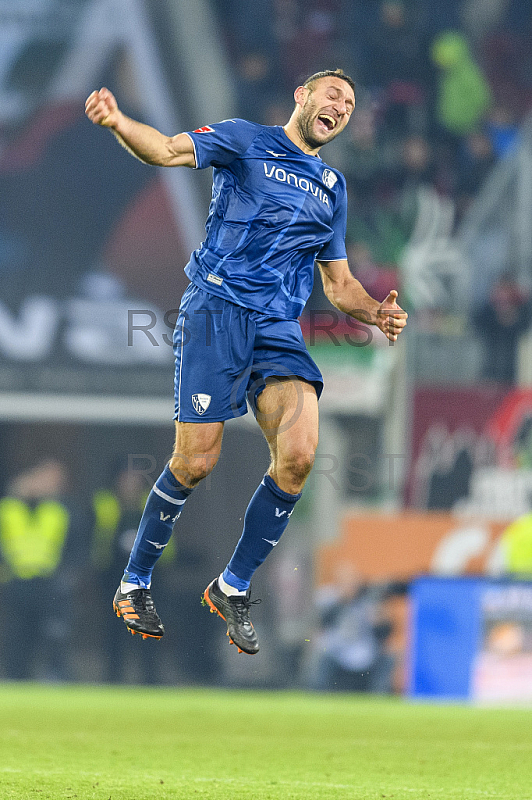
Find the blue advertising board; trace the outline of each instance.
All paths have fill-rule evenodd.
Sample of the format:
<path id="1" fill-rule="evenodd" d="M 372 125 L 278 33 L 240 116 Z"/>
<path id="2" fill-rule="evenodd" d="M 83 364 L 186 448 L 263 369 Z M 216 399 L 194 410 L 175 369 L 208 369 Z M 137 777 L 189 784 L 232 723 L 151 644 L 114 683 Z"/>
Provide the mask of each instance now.
<path id="1" fill-rule="evenodd" d="M 496 701 L 532 701 L 532 582 L 507 580 L 501 581 L 473 577 L 445 578 L 428 576 L 416 579 L 411 588 L 410 651 L 410 666 L 408 692 L 411 697 Z"/>

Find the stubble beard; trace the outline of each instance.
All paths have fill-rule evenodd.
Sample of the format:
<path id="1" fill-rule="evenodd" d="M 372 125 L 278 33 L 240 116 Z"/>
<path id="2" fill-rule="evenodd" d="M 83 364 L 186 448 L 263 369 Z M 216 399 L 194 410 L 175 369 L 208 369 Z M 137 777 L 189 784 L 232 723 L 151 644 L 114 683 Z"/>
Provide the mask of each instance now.
<path id="1" fill-rule="evenodd" d="M 329 136 L 322 139 L 317 139 L 313 131 L 313 125 L 314 121 L 317 117 L 317 110 L 315 106 L 312 102 L 307 101 L 306 105 L 302 109 L 301 113 L 297 119 L 297 126 L 298 132 L 302 140 L 312 149 L 316 149 L 320 148 L 335 138 L 337 134 L 336 130 L 331 131 Z"/>

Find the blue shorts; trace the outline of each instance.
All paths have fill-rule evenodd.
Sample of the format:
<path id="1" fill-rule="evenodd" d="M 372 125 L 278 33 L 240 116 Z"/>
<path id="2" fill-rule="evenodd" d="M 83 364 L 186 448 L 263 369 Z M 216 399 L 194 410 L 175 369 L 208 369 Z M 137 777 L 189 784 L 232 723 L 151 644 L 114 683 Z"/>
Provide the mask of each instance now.
<path id="1" fill-rule="evenodd" d="M 244 415 L 247 411 L 246 398 L 252 408 L 256 408 L 257 397 L 265 387 L 266 378 L 272 376 L 299 377 L 313 384 L 319 397 L 323 387 L 322 375 L 307 350 L 298 321 L 275 318 L 239 306 L 190 284 L 183 296 L 173 338 L 176 364 L 175 375 L 175 419 L 184 422 L 206 422 L 221 421 Z"/>

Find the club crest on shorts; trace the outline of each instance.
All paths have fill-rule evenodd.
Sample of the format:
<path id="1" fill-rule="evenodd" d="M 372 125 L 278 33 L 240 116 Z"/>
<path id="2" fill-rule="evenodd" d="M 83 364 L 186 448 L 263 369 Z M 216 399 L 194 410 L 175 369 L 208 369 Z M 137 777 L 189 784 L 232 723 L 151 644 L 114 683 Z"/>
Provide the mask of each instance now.
<path id="1" fill-rule="evenodd" d="M 322 180 L 329 189 L 332 189 L 337 181 L 337 177 L 333 171 L 329 169 L 325 169 L 322 176 Z"/>
<path id="2" fill-rule="evenodd" d="M 192 395 L 192 400 L 193 406 L 195 410 L 198 414 L 203 415 L 207 410 L 209 406 L 212 399 L 210 395 L 203 393 L 197 393 Z"/>

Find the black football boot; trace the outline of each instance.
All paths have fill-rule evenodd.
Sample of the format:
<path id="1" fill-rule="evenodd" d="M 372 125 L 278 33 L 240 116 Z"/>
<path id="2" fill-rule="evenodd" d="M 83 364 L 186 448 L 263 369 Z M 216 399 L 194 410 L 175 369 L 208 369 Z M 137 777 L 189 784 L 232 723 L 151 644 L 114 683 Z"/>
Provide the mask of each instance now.
<path id="1" fill-rule="evenodd" d="M 230 643 L 236 645 L 239 653 L 244 652 L 248 654 L 254 654 L 258 652 L 259 648 L 257 636 L 249 615 L 250 606 L 255 603 L 259 604 L 260 600 L 250 601 L 249 594 L 231 596 L 225 595 L 219 587 L 217 578 L 208 585 L 202 597 L 202 603 L 210 608 L 211 613 L 216 613 L 227 623 L 227 635 L 230 639 Z"/>
<path id="2" fill-rule="evenodd" d="M 126 625 L 132 634 L 140 634 L 143 639 L 150 638 L 160 639 L 164 633 L 164 627 L 158 615 L 149 589 L 141 588 L 131 590 L 123 594 L 119 585 L 113 600 L 113 608 L 118 617 L 122 617 Z"/>

